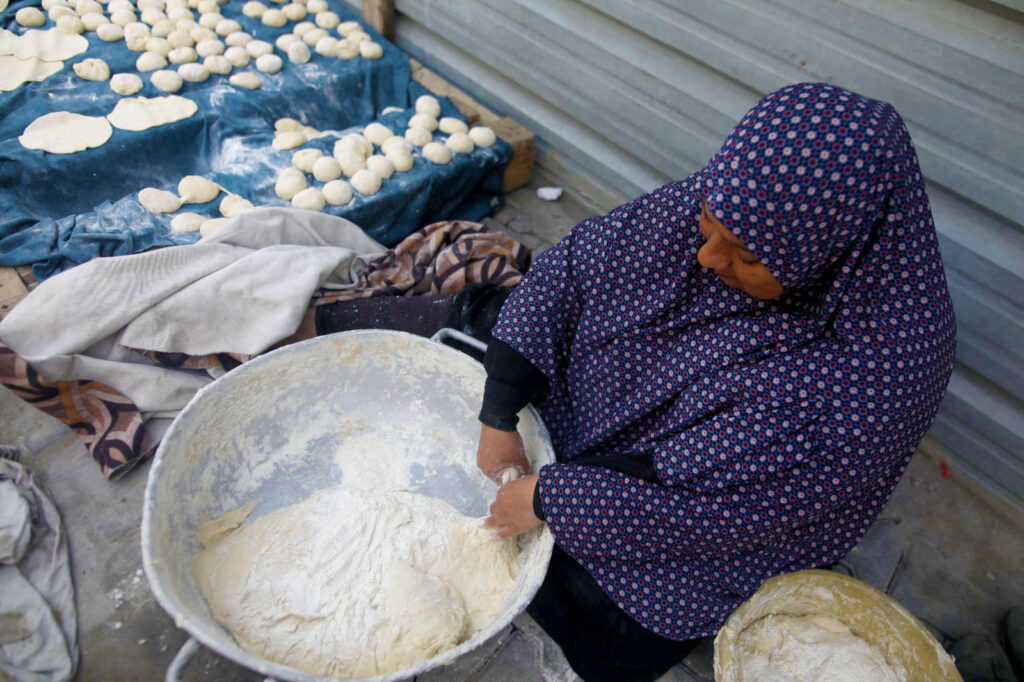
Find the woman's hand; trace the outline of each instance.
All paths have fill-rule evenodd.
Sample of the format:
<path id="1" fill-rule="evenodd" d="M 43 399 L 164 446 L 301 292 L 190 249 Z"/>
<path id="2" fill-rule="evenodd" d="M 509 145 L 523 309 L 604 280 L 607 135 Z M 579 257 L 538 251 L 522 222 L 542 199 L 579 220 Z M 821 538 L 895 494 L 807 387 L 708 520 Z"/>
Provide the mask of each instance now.
<path id="1" fill-rule="evenodd" d="M 499 489 L 495 500 L 490 507 L 490 514 L 485 521 L 485 526 L 496 529 L 499 536 L 505 538 L 521 534 L 540 526 L 543 522 L 534 515 L 533 502 L 535 491 L 540 477 L 534 473 L 506 484 Z"/>
<path id="2" fill-rule="evenodd" d="M 530 463 L 526 457 L 522 439 L 518 431 L 505 432 L 482 424 L 477 455 L 477 464 L 481 471 L 495 482 L 500 484 L 501 472 L 511 467 L 519 467 L 522 474 L 530 474 Z"/>

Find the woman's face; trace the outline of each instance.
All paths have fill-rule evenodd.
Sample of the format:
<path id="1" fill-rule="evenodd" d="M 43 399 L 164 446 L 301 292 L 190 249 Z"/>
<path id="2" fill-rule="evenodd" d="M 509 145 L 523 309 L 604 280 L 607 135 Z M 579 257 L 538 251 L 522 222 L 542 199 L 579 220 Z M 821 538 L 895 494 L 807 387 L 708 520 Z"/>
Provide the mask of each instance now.
<path id="1" fill-rule="evenodd" d="M 713 216 L 702 198 L 702 208 L 699 225 L 706 242 L 698 251 L 698 261 L 704 267 L 715 271 L 727 286 L 739 289 L 759 299 L 775 299 L 782 295 L 783 287 L 771 273 L 738 238 Z"/>

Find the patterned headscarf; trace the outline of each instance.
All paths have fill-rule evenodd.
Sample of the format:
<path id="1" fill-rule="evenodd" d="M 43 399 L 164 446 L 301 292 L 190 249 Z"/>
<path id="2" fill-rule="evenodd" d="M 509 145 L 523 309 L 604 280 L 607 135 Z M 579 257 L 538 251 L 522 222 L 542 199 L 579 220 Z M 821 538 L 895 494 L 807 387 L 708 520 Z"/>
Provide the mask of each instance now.
<path id="1" fill-rule="evenodd" d="M 733 609 L 771 575 L 834 562 L 855 545 L 884 505 L 937 411 L 954 363 L 955 326 L 933 222 L 918 164 L 906 127 L 892 106 L 827 84 L 798 84 L 773 92 L 748 112 L 704 170 L 578 225 L 562 242 L 542 254 L 503 310 L 493 334 L 519 351 L 548 377 L 552 388 L 541 409 L 560 461 L 541 470 L 540 493 L 547 521 L 559 545 L 586 567 L 617 604 L 644 626 L 668 638 L 683 639 L 714 633 Z M 780 300 L 760 300 L 731 287 L 696 262 L 703 241 L 698 225 L 702 197 L 716 217 L 752 250 L 786 289 Z M 613 454 L 652 457 L 658 482 L 648 482 L 602 467 L 573 465 L 575 458 Z"/>

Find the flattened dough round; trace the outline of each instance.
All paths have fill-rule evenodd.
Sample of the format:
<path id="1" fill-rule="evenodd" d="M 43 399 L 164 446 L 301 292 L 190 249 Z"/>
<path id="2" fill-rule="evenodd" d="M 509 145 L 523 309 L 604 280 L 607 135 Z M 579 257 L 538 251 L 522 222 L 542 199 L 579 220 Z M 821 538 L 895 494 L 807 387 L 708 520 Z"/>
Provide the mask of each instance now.
<path id="1" fill-rule="evenodd" d="M 23 147 L 40 150 L 56 154 L 69 154 L 101 146 L 112 136 L 111 124 L 103 117 L 86 116 L 66 111 L 59 111 L 46 114 L 38 118 L 28 125 L 18 139 Z"/>
<path id="2" fill-rule="evenodd" d="M 26 82 L 31 81 L 35 82 L 42 81 L 63 69 L 63 61 L 45 61 L 37 57 L 31 57 L 27 59 L 20 59 L 12 55 L 1 55 L 0 60 L 0 93 L 14 90 Z"/>
<path id="3" fill-rule="evenodd" d="M 153 98 L 128 98 L 120 100 L 107 118 L 113 126 L 124 130 L 139 131 L 185 119 L 195 114 L 198 108 L 195 102 L 187 98 L 175 95 Z"/>

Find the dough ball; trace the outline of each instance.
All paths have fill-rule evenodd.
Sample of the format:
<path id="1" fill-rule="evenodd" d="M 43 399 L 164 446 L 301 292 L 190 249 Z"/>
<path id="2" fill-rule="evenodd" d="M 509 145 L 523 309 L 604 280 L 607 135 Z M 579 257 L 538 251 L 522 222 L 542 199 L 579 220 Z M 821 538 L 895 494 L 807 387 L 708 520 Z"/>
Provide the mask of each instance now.
<path id="1" fill-rule="evenodd" d="M 61 17 L 68 16 L 77 17 L 76 12 L 66 4 L 62 3 L 53 6 L 47 12 L 48 18 L 56 24 Z"/>
<path id="2" fill-rule="evenodd" d="M 247 53 L 254 59 L 258 59 L 259 57 L 273 53 L 273 46 L 271 43 L 261 40 L 257 40 L 253 40 L 248 42 L 245 46 Z"/>
<path id="3" fill-rule="evenodd" d="M 196 9 L 202 14 L 215 13 L 219 13 L 220 6 L 216 0 L 200 0 L 196 6 Z"/>
<path id="4" fill-rule="evenodd" d="M 225 47 L 224 43 L 216 39 L 207 39 L 196 43 L 195 50 L 199 57 L 206 57 L 214 55 L 221 55 L 225 52 Z"/>
<path id="5" fill-rule="evenodd" d="M 331 180 L 324 185 L 323 190 L 323 195 L 326 202 L 332 205 L 343 205 L 347 204 L 352 200 L 354 196 L 352 188 L 350 184 L 343 180 Z"/>
<path id="6" fill-rule="evenodd" d="M 189 32 L 177 29 L 167 36 L 167 39 L 172 49 L 176 49 L 182 47 L 191 47 L 196 43 Z"/>
<path id="7" fill-rule="evenodd" d="M 137 33 L 130 34 L 126 31 L 124 39 L 125 44 L 128 49 L 137 52 L 141 52 L 146 50 L 146 47 L 151 37 L 148 33 Z"/>
<path id="8" fill-rule="evenodd" d="M 311 148 L 307 148 L 295 152 L 292 157 L 292 163 L 295 168 L 305 173 L 312 173 L 315 162 L 324 155 L 319 149 Z"/>
<path id="9" fill-rule="evenodd" d="M 465 153 L 469 153 L 474 150 L 475 145 L 466 133 L 460 132 L 450 134 L 444 145 L 454 152 Z"/>
<path id="10" fill-rule="evenodd" d="M 391 161 L 397 172 L 406 172 L 413 168 L 414 163 L 414 159 L 411 152 L 403 148 L 394 148 L 386 153 L 386 158 Z"/>
<path id="11" fill-rule="evenodd" d="M 329 7 L 326 0 L 308 0 L 305 4 L 305 8 L 308 13 L 315 14 L 326 11 L 328 11 Z"/>
<path id="12" fill-rule="evenodd" d="M 374 122 L 367 125 L 363 132 L 364 137 L 373 144 L 378 146 L 388 139 L 394 136 L 393 130 L 377 122 Z"/>
<path id="13" fill-rule="evenodd" d="M 79 17 L 75 16 L 61 16 L 56 21 L 56 28 L 60 31 L 71 34 L 80 34 L 85 32 L 85 25 Z"/>
<path id="14" fill-rule="evenodd" d="M 111 23 L 105 23 L 96 28 L 96 32 L 98 37 L 105 42 L 112 42 L 120 40 L 123 38 L 123 29 L 118 25 Z"/>
<path id="15" fill-rule="evenodd" d="M 239 46 L 233 46 L 228 48 L 223 55 L 227 61 L 237 68 L 242 68 L 248 65 L 250 61 L 250 56 L 245 47 Z"/>
<path id="16" fill-rule="evenodd" d="M 493 130 L 485 126 L 476 126 L 471 128 L 468 134 L 470 138 L 476 146 L 486 147 L 493 145 L 496 141 L 496 136 Z"/>
<path id="17" fill-rule="evenodd" d="M 317 28 L 313 22 L 303 21 L 296 24 L 292 29 L 292 33 L 302 39 L 308 32 Z"/>
<path id="18" fill-rule="evenodd" d="M 296 208 L 314 211 L 322 211 L 325 205 L 325 198 L 322 192 L 316 188 L 308 188 L 299 192 L 291 198 L 291 205 Z"/>
<path id="19" fill-rule="evenodd" d="M 335 47 L 335 56 L 344 60 L 352 59 L 360 54 L 359 47 L 357 44 L 349 42 L 346 38 L 342 40 L 338 41 Z"/>
<path id="20" fill-rule="evenodd" d="M 95 0 L 78 0 L 74 5 L 75 11 L 80 15 L 92 13 L 103 13 L 104 11 L 103 5 Z"/>
<path id="21" fill-rule="evenodd" d="M 242 31 L 242 27 L 237 21 L 230 19 L 223 19 L 214 26 L 214 30 L 216 34 L 222 37 L 225 37 L 233 33 L 240 32 Z"/>
<path id="22" fill-rule="evenodd" d="M 200 26 L 211 30 L 215 28 L 218 23 L 225 18 L 219 13 L 207 13 L 201 15 L 199 21 Z"/>
<path id="23" fill-rule="evenodd" d="M 245 16 L 252 18 L 260 18 L 267 11 L 268 7 L 261 2 L 254 0 L 250 0 L 242 5 L 242 11 Z"/>
<path id="24" fill-rule="evenodd" d="M 392 161 L 381 155 L 374 155 L 366 159 L 366 167 L 384 179 L 391 178 L 396 169 Z"/>
<path id="25" fill-rule="evenodd" d="M 303 34 L 302 39 L 306 44 L 312 47 L 316 45 L 320 40 L 328 35 L 327 31 L 321 28 L 314 27 L 313 29 Z"/>
<path id="26" fill-rule="evenodd" d="M 277 28 L 285 26 L 287 23 L 287 18 L 283 11 L 278 9 L 267 9 L 261 16 L 261 21 L 265 26 Z"/>
<path id="27" fill-rule="evenodd" d="M 449 163 L 452 157 L 452 153 L 450 149 L 443 144 L 436 142 L 431 142 L 423 146 L 422 152 L 424 157 L 435 164 L 443 165 Z"/>
<path id="28" fill-rule="evenodd" d="M 107 23 L 107 19 L 103 14 L 93 13 L 88 13 L 80 16 L 86 31 L 94 32 L 103 24 Z"/>
<path id="29" fill-rule="evenodd" d="M 238 215 L 254 208 L 253 204 L 246 199 L 238 195 L 233 194 L 229 194 L 219 203 L 219 208 L 220 212 L 224 217 L 229 218 Z"/>
<path id="30" fill-rule="evenodd" d="M 383 141 L 379 146 L 385 154 L 390 153 L 391 150 L 400 148 L 412 152 L 413 146 L 403 137 L 394 135 Z"/>
<path id="31" fill-rule="evenodd" d="M 334 56 L 335 50 L 338 40 L 330 36 L 325 36 L 316 43 L 314 50 L 322 56 Z"/>
<path id="32" fill-rule="evenodd" d="M 343 136 L 335 145 L 334 151 L 336 156 L 339 149 L 350 148 L 357 151 L 365 158 L 373 154 L 375 150 L 371 142 L 363 135 L 359 133 L 350 133 Z"/>
<path id="33" fill-rule="evenodd" d="M 161 56 L 165 57 L 170 54 L 171 47 L 169 41 L 164 38 L 154 36 L 148 38 L 146 42 L 146 51 L 161 55 Z"/>
<path id="34" fill-rule="evenodd" d="M 176 29 L 174 23 L 168 19 L 163 19 L 154 24 L 151 29 L 151 34 L 160 37 L 165 38 Z"/>
<path id="35" fill-rule="evenodd" d="M 215 55 L 204 58 L 203 65 L 211 74 L 224 75 L 230 74 L 234 66 L 222 55 Z"/>
<path id="36" fill-rule="evenodd" d="M 139 17 L 140 21 L 152 27 L 161 21 L 167 19 L 166 15 L 161 10 L 154 8 L 146 8 L 140 13 Z"/>
<path id="37" fill-rule="evenodd" d="M 331 156 L 323 156 L 314 163 L 313 170 L 313 174 L 316 179 L 321 182 L 325 182 L 339 178 L 342 173 L 342 166 L 338 159 Z"/>
<path id="38" fill-rule="evenodd" d="M 438 128 L 438 122 L 436 118 L 430 114 L 418 113 L 411 117 L 408 124 L 409 128 L 419 127 L 431 132 L 432 132 Z"/>
<path id="39" fill-rule="evenodd" d="M 220 186 L 212 181 L 197 175 L 189 175 L 182 178 L 178 184 L 177 189 L 183 203 L 205 203 L 211 201 L 217 197 L 221 190 Z"/>
<path id="40" fill-rule="evenodd" d="M 219 40 L 218 34 L 217 34 L 212 30 L 199 26 L 189 29 L 189 34 L 195 42 L 197 44 L 203 41 L 210 40 Z"/>
<path id="41" fill-rule="evenodd" d="M 242 31 L 236 31 L 227 35 L 224 40 L 227 46 L 241 46 L 243 47 L 253 40 L 253 38 L 249 33 Z"/>
<path id="42" fill-rule="evenodd" d="M 290 34 L 286 34 L 295 39 L 287 48 L 287 55 L 290 61 L 296 64 L 304 64 L 310 61 L 311 57 L 311 52 L 308 46 L 301 40 Z"/>
<path id="43" fill-rule="evenodd" d="M 362 42 L 369 41 L 371 40 L 371 37 L 366 33 L 360 30 L 350 32 L 346 37 L 346 40 L 353 44 L 357 45 Z"/>
<path id="44" fill-rule="evenodd" d="M 296 168 L 287 168 L 278 175 L 275 185 L 275 194 L 280 198 L 284 200 L 290 200 L 299 192 L 307 188 L 307 180 L 305 174 Z"/>
<path id="45" fill-rule="evenodd" d="M 441 112 L 440 104 L 436 97 L 429 95 L 422 95 L 415 100 L 415 111 L 419 114 L 426 114 L 436 119 L 440 116 Z"/>
<path id="46" fill-rule="evenodd" d="M 307 141 L 307 137 L 302 131 L 285 131 L 275 135 L 272 144 L 273 149 L 278 151 L 292 149 L 301 145 Z"/>
<path id="47" fill-rule="evenodd" d="M 107 5 L 107 12 L 124 11 L 122 10 L 134 11 L 135 7 L 131 0 L 111 0 Z M 63 2 L 54 3 L 57 4 L 67 4 Z"/>
<path id="48" fill-rule="evenodd" d="M 325 29 L 332 29 L 337 27 L 340 23 L 340 17 L 335 13 L 331 11 L 326 11 L 324 12 L 320 12 L 315 15 L 315 22 L 318 27 Z"/>
<path id="49" fill-rule="evenodd" d="M 282 117 L 284 118 L 277 119 L 274 124 L 274 130 L 278 133 L 283 132 L 296 131 L 301 132 L 305 125 L 300 121 L 296 119 L 288 117 Z"/>
<path id="50" fill-rule="evenodd" d="M 143 85 L 142 79 L 137 74 L 121 73 L 112 76 L 110 80 L 110 86 L 111 90 L 120 95 L 127 96 L 135 93 L 142 89 Z"/>
<path id="51" fill-rule="evenodd" d="M 351 33 L 355 31 L 362 31 L 362 26 L 356 21 L 347 21 L 337 25 L 337 33 L 343 37 L 347 37 Z M 315 0 L 310 0 L 310 2 L 317 1 Z M 308 2 L 306 7 L 309 7 Z"/>
<path id="52" fill-rule="evenodd" d="M 360 43 L 359 44 L 359 51 L 362 57 L 368 59 L 378 59 L 382 57 L 383 53 L 383 48 L 377 43 L 370 41 L 365 41 Z"/>
<path id="53" fill-rule="evenodd" d="M 363 169 L 354 174 L 351 179 L 351 184 L 354 189 L 359 192 L 366 195 L 372 195 L 379 191 L 382 183 L 382 178 L 371 170 Z"/>
<path id="54" fill-rule="evenodd" d="M 432 139 L 432 135 L 430 131 L 420 127 L 411 127 L 405 131 L 405 139 L 413 145 L 420 147 L 430 143 Z"/>
<path id="55" fill-rule="evenodd" d="M 110 22 L 123 26 L 136 21 L 136 14 L 128 9 L 116 11 L 110 14 Z"/>
<path id="56" fill-rule="evenodd" d="M 110 77 L 110 68 L 104 60 L 97 58 L 88 58 L 73 65 L 74 72 L 81 78 L 85 80 L 96 81 L 107 81 Z"/>
<path id="57" fill-rule="evenodd" d="M 181 199 L 178 196 L 171 192 L 151 187 L 147 187 L 138 193 L 138 199 L 141 205 L 148 211 L 154 214 L 170 213 L 179 209 L 182 203 Z"/>
<path id="58" fill-rule="evenodd" d="M 177 29 L 178 22 L 185 19 L 194 21 L 193 15 L 187 8 L 179 7 L 174 7 L 167 10 L 167 16 L 169 20 L 175 23 Z"/>
<path id="59" fill-rule="evenodd" d="M 202 64 L 192 63 L 180 65 L 177 71 L 184 81 L 191 82 L 204 82 L 209 78 L 210 72 L 208 68 Z"/>
<path id="60" fill-rule="evenodd" d="M 167 57 L 169 62 L 177 64 L 184 64 L 197 61 L 198 55 L 193 47 L 179 47 L 171 50 Z"/>
<path id="61" fill-rule="evenodd" d="M 351 177 L 358 171 L 366 168 L 366 159 L 360 151 L 351 147 L 342 147 L 335 150 L 334 156 L 340 164 L 340 167 L 345 176 Z"/>
<path id="62" fill-rule="evenodd" d="M 171 231 L 174 233 L 181 233 L 194 232 L 199 230 L 201 225 L 207 220 L 206 216 L 192 212 L 184 212 L 174 216 L 171 221 Z"/>
<path id="63" fill-rule="evenodd" d="M 233 73 L 229 78 L 229 84 L 246 89 L 251 90 L 261 87 L 262 82 L 260 77 L 256 74 L 251 72 Z"/>
<path id="64" fill-rule="evenodd" d="M 183 81 L 182 76 L 175 71 L 169 70 L 158 70 L 153 72 L 150 78 L 152 84 L 159 90 L 170 93 L 177 92 L 182 86 Z"/>
<path id="65" fill-rule="evenodd" d="M 296 2 L 292 2 L 284 6 L 282 10 L 288 20 L 295 22 L 304 19 L 307 15 L 307 9 L 303 5 Z"/>
<path id="66" fill-rule="evenodd" d="M 275 46 L 281 51 L 287 53 L 288 48 L 293 44 L 297 42 L 301 42 L 300 38 L 292 33 L 284 33 L 276 38 L 274 42 Z"/>
<path id="67" fill-rule="evenodd" d="M 277 74 L 283 67 L 283 61 L 281 57 L 275 54 L 268 54 L 260 56 L 256 60 L 256 67 L 259 71 L 270 74 Z"/>
<path id="68" fill-rule="evenodd" d="M 444 117 L 439 120 L 439 128 L 442 132 L 447 134 L 458 133 L 468 133 L 468 127 L 466 123 L 458 118 L 450 117 Z"/>
<path id="69" fill-rule="evenodd" d="M 214 232 L 227 222 L 226 218 L 205 219 L 199 226 L 199 234 L 204 237 L 208 236 Z"/>

